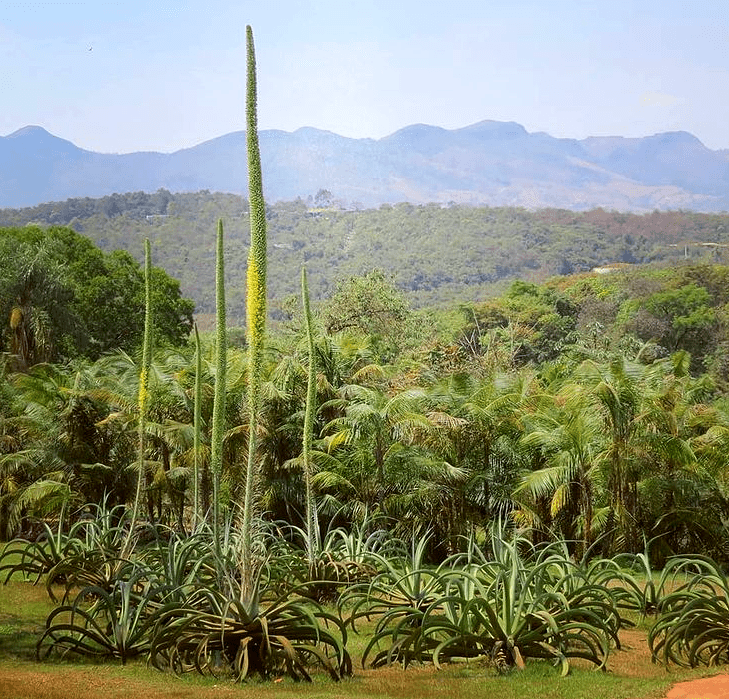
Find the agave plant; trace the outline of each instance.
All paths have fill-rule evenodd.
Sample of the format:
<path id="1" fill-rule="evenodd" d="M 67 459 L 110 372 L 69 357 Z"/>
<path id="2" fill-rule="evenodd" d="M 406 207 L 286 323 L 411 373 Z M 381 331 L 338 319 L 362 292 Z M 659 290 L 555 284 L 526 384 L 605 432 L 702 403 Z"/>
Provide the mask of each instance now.
<path id="1" fill-rule="evenodd" d="M 153 547 L 141 552 L 141 559 L 150 571 L 150 576 L 157 581 L 159 592 L 166 590 L 164 597 L 165 601 L 175 600 L 182 602 L 199 586 L 213 583 L 218 577 L 218 570 L 211 541 L 211 532 L 207 527 L 201 526 L 188 536 L 183 537 L 173 533 L 168 540 L 160 537 Z"/>
<path id="2" fill-rule="evenodd" d="M 426 535 L 412 541 L 410 559 L 403 562 L 384 556 L 378 556 L 382 570 L 369 582 L 353 586 L 340 598 L 340 614 L 345 608 L 349 608 L 348 622 L 354 630 L 358 619 L 377 617 L 375 632 L 365 650 L 362 662 L 364 667 L 368 654 L 384 640 L 389 638 L 394 643 L 398 643 L 399 629 L 420 626 L 423 612 L 443 595 L 443 585 L 437 570 L 425 564 L 425 555 L 431 535 Z M 387 654 L 387 663 L 399 657 L 396 652 Z M 379 654 L 374 664 L 381 664 Z"/>
<path id="3" fill-rule="evenodd" d="M 433 567 L 428 565 L 425 561 L 431 535 L 427 534 L 412 540 L 409 558 L 401 559 L 392 555 L 390 551 L 379 552 L 373 551 L 371 555 L 381 571 L 368 583 L 356 587 L 346 594 L 340 604 L 354 603 L 350 621 L 353 625 L 358 616 L 370 616 L 373 612 L 368 603 L 375 600 L 375 605 L 380 611 L 391 607 L 412 604 L 423 606 L 432 598 L 431 583 L 435 576 Z M 365 610 L 359 613 L 364 604 Z"/>
<path id="4" fill-rule="evenodd" d="M 110 590 L 119 571 L 128 560 L 120 557 L 122 542 L 128 535 L 129 512 L 122 505 L 111 508 L 102 503 L 86 505 L 82 518 L 71 524 L 68 531 L 64 531 L 64 521 L 61 517 L 54 530 L 47 522 L 41 522 L 41 533 L 34 542 L 16 538 L 4 547 L 0 561 L 7 559 L 7 563 L 0 564 L 0 572 L 6 573 L 5 582 L 15 573 L 21 573 L 27 577 L 34 577 L 35 585 L 44 578 L 49 596 L 53 601 L 57 601 L 55 586 L 60 584 L 65 586 L 64 603 L 75 588 L 94 584 Z"/>
<path id="5" fill-rule="evenodd" d="M 80 590 L 72 603 L 56 607 L 47 617 L 45 630 L 36 644 L 36 659 L 47 658 L 53 651 L 63 655 L 73 653 L 85 656 L 119 658 L 124 663 L 131 658 L 149 651 L 155 628 L 159 597 L 158 591 L 145 568 L 130 567 L 128 575 L 120 575 L 110 591 L 97 585 L 89 585 Z"/>
<path id="6" fill-rule="evenodd" d="M 517 539 L 510 544 L 512 552 L 507 566 L 502 559 L 493 565 L 487 564 L 488 576 L 494 576 L 485 597 L 492 603 L 485 610 L 490 622 L 489 630 L 500 643 L 508 647 L 507 663 L 521 667 L 520 656 L 550 657 L 560 664 L 564 674 L 569 670 L 568 657 L 581 657 L 604 669 L 611 642 L 619 647 L 618 632 L 621 622 L 613 597 L 605 587 L 591 582 L 575 563 L 549 548 L 539 554 L 530 562 L 522 560 L 516 553 Z"/>
<path id="7" fill-rule="evenodd" d="M 311 665 L 319 665 L 334 681 L 351 673 L 351 660 L 345 648 L 346 633 L 341 621 L 318 605 L 289 593 L 269 604 L 260 605 L 258 593 L 249 604 L 242 603 L 240 595 L 228 596 L 209 588 L 197 590 L 184 606 L 172 605 L 160 613 L 149 661 L 160 670 L 171 670 L 179 674 L 188 671 L 214 674 L 229 673 L 239 682 L 254 674 L 267 678 L 288 673 L 293 679 L 311 681 Z"/>
<path id="8" fill-rule="evenodd" d="M 381 613 L 373 635 L 365 650 L 363 661 L 375 650 L 372 666 L 398 662 L 406 666 L 413 662 L 432 661 L 435 665 L 454 657 L 481 657 L 494 661 L 502 668 L 523 668 L 528 657 L 549 659 L 560 665 L 563 674 L 569 672 L 569 658 L 583 658 L 604 669 L 612 643 L 617 645 L 620 620 L 612 595 L 607 589 L 590 581 L 575 563 L 561 557 L 553 550 L 528 561 L 519 552 L 521 537 L 514 537 L 510 542 L 502 541 L 495 547 L 496 559 L 480 564 L 472 562 L 458 569 L 446 564 L 437 569 L 423 569 L 406 574 L 387 586 L 384 576 L 375 579 L 365 595 L 363 590 L 351 592 L 354 604 L 351 620 L 376 612 Z"/>
<path id="9" fill-rule="evenodd" d="M 38 583 L 42 578 L 60 562 L 71 556 L 76 555 L 82 547 L 82 540 L 78 535 L 78 531 L 83 525 L 82 521 L 75 523 L 68 532 L 64 532 L 63 523 L 63 517 L 61 517 L 55 530 L 46 522 L 41 523 L 42 531 L 35 541 L 19 538 L 13 539 L 5 545 L 0 556 L 0 575 L 6 574 L 4 582 L 7 583 L 14 574 L 21 573 L 25 578 L 34 577 L 34 584 Z"/>
<path id="10" fill-rule="evenodd" d="M 595 579 L 610 589 L 615 597 L 618 607 L 637 613 L 642 617 L 657 615 L 667 591 L 678 572 L 673 564 L 665 565 L 659 576 L 653 568 L 646 548 L 644 552 L 636 554 L 626 553 L 617 555 L 609 559 L 603 559 L 593 562 L 592 568 L 595 572 Z"/>
<path id="11" fill-rule="evenodd" d="M 122 572 L 130 563 L 130 559 L 122 555 L 125 547 L 130 555 L 137 543 L 140 532 L 139 529 L 133 529 L 130 511 L 121 505 L 109 508 L 103 503 L 88 505 L 83 519 L 76 523 L 69 533 L 74 533 L 77 544 L 73 550 L 56 562 L 46 575 L 46 588 L 51 599 L 57 601 L 54 585 L 63 584 L 65 589 L 61 602 L 65 603 L 73 591 L 92 584 L 110 592 Z"/>
<path id="12" fill-rule="evenodd" d="M 433 614 L 429 608 L 424 616 L 422 649 L 427 649 L 436 667 L 442 658 L 485 656 L 497 663 L 501 669 L 513 667 L 523 669 L 526 658 L 538 658 L 551 660 L 560 665 L 564 676 L 569 670 L 569 658 L 578 657 L 588 660 L 603 668 L 609 651 L 610 630 L 603 624 L 599 608 L 589 608 L 587 595 L 571 606 L 546 589 L 534 596 L 526 592 L 509 598 L 507 604 L 503 604 L 503 598 L 493 596 L 481 587 L 478 580 L 462 572 L 453 572 L 446 586 L 446 595 L 438 603 L 439 613 Z"/>
<path id="13" fill-rule="evenodd" d="M 270 586 L 282 593 L 286 590 L 294 588 L 302 595 L 322 602 L 335 600 L 343 586 L 350 587 L 368 582 L 374 578 L 382 566 L 382 562 L 399 550 L 399 542 L 391 538 L 385 529 L 376 528 L 372 519 L 366 517 L 364 522 L 349 529 L 339 527 L 328 529 L 313 556 L 304 556 L 300 547 L 279 538 L 275 551 L 269 547 L 270 559 L 268 581 Z M 286 538 L 306 542 L 306 532 L 296 526 L 286 526 L 285 530 L 290 533 Z"/>
<path id="14" fill-rule="evenodd" d="M 701 665 L 712 666 L 729 663 L 729 584 L 726 576 L 718 564 L 711 559 L 699 556 L 672 559 L 668 564 L 672 569 L 691 574 L 691 578 L 677 589 L 665 595 L 662 602 L 658 619 L 649 632 L 648 641 L 654 660 L 667 664 L 674 663 L 681 666 L 694 667 Z"/>

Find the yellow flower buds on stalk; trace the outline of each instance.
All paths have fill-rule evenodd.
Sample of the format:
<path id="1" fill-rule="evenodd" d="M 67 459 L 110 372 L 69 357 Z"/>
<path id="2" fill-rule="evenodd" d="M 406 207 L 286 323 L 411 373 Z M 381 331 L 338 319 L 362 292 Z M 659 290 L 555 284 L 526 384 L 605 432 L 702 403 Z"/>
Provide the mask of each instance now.
<path id="1" fill-rule="evenodd" d="M 241 594 L 243 602 L 250 602 L 254 596 L 256 574 L 252 548 L 254 516 L 258 509 L 256 496 L 258 476 L 256 455 L 262 367 L 262 351 L 266 320 L 266 285 L 267 245 L 266 224 L 257 123 L 256 67 L 252 29 L 249 25 L 246 29 L 247 63 L 246 113 L 247 159 L 248 169 L 250 225 L 251 234 L 247 276 L 248 373 L 249 439 L 241 533 Z"/>

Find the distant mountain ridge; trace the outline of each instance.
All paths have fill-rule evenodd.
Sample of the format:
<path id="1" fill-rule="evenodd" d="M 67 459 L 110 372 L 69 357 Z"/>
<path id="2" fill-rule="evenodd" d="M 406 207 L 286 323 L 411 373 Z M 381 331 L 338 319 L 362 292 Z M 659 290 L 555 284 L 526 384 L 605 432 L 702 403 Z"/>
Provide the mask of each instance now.
<path id="1" fill-rule="evenodd" d="M 682 208 L 703 211 L 729 211 L 729 150 L 709 150 L 694 135 L 679 130 L 640 138 L 590 137 L 583 139 L 556 138 L 542 132 L 529 133 L 519 123 L 488 120 L 453 130 L 420 124 L 408 126 L 380 139 L 353 139 L 306 126 L 293 132 L 266 129 L 259 133 L 266 194 L 269 201 L 291 200 L 328 189 L 335 198 L 365 206 L 399 202 L 423 203 L 432 202 L 535 208 L 551 207 L 582 210 L 598 207 L 629 211 Z M 85 150 L 34 125 L 0 138 L 0 207 L 21 207 L 76 197 L 98 197 L 117 192 L 169 190 L 175 192 L 207 190 L 246 193 L 245 132 L 233 132 L 174 153 L 138 152 L 126 154 L 103 154 Z"/>

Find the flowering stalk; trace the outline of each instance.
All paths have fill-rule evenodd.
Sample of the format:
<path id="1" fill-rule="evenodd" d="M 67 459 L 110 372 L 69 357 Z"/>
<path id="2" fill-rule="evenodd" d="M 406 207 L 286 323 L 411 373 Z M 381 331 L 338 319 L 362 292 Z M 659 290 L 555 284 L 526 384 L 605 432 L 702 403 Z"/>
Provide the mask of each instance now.
<path id="1" fill-rule="evenodd" d="M 226 405 L 226 394 L 225 390 L 227 362 L 226 306 L 225 301 L 224 268 L 223 235 L 223 222 L 219 219 L 217 230 L 216 261 L 216 369 L 211 438 L 211 448 L 210 463 L 213 480 L 213 531 L 215 540 L 216 552 L 220 544 L 219 534 L 220 530 L 220 483 L 222 471 L 224 429 Z"/>
<path id="2" fill-rule="evenodd" d="M 308 371 L 306 405 L 303 432 L 303 466 L 305 486 L 306 524 L 305 528 L 307 553 L 309 565 L 313 565 L 316 554 L 319 548 L 318 525 L 318 520 L 312 482 L 313 472 L 311 460 L 311 449 L 313 438 L 313 422 L 316 411 L 316 357 L 314 343 L 314 337 L 306 269 L 302 267 L 301 279 L 302 295 L 302 301 L 307 334 L 309 361 Z"/>
<path id="3" fill-rule="evenodd" d="M 142 494 L 146 488 L 145 446 L 146 419 L 148 410 L 149 376 L 151 363 L 152 343 L 152 325 L 151 276 L 151 247 L 149 239 L 145 239 L 145 257 L 144 268 L 145 290 L 145 317 L 142 350 L 142 364 L 140 370 L 138 398 L 138 476 L 130 526 L 119 558 L 125 559 L 131 552 L 134 532 L 139 515 Z"/>
<path id="4" fill-rule="evenodd" d="M 247 162 L 248 166 L 250 228 L 251 235 L 247 274 L 248 380 L 249 434 L 241 533 L 241 594 L 243 602 L 251 602 L 254 596 L 256 574 L 252 550 L 254 516 L 258 508 L 257 498 L 258 472 L 256 461 L 258 421 L 260 402 L 262 365 L 262 354 L 266 317 L 266 282 L 267 258 L 266 221 L 257 126 L 257 98 L 255 53 L 251 26 L 246 27 L 247 67 L 246 112 Z"/>
<path id="5" fill-rule="evenodd" d="M 195 373 L 194 396 L 194 440 L 193 449 L 194 455 L 193 478 L 193 526 L 195 529 L 202 520 L 200 500 L 201 468 L 201 438 L 202 372 L 202 362 L 201 343 L 196 323 L 194 327 L 196 368 Z"/>

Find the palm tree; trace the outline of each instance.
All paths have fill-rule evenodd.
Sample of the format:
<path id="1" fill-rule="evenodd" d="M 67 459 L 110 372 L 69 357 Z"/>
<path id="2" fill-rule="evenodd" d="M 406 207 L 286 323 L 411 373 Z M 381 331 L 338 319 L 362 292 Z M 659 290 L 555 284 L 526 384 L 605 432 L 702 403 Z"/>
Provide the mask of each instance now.
<path id="1" fill-rule="evenodd" d="M 660 481 L 665 486 L 671 481 L 674 485 L 686 477 L 693 480 L 691 473 L 697 462 L 691 446 L 688 420 L 691 413 L 689 396 L 691 381 L 688 375 L 688 356 L 678 353 L 673 358 L 644 365 L 618 357 L 605 366 L 586 361 L 576 372 L 592 405 L 599 413 L 606 438 L 604 448 L 595 456 L 606 495 L 608 508 L 606 548 L 636 552 L 643 549 L 642 533 L 650 532 L 653 526 L 645 495 L 646 489 L 655 488 Z M 663 488 L 666 497 L 660 507 L 673 510 L 672 487 Z"/>
<path id="2" fill-rule="evenodd" d="M 484 406 L 477 407 L 470 402 L 476 393 L 482 391 L 484 383 L 466 374 L 455 374 L 429 387 L 422 403 L 423 420 L 413 425 L 410 436 L 410 442 L 423 450 L 418 461 L 419 465 L 411 491 L 399 498 L 401 512 L 407 512 L 414 526 L 433 530 L 434 548 L 438 550 L 434 555 L 443 557 L 453 552 L 458 545 L 457 538 L 469 530 L 471 524 L 488 518 L 488 471 L 494 445 L 493 436 L 483 422 L 473 418 L 478 410 L 488 411 Z"/>
<path id="3" fill-rule="evenodd" d="M 694 481 L 696 488 L 692 501 L 685 506 L 681 524 L 684 531 L 690 526 L 697 534 L 703 544 L 712 543 L 713 552 L 710 548 L 707 553 L 721 559 L 727 550 L 729 534 L 729 469 L 727 469 L 727 455 L 729 451 L 729 409 L 724 398 L 713 406 L 698 410 L 692 420 L 701 425 L 700 433 L 691 438 L 691 444 L 698 461 L 698 474 Z M 702 551 L 707 547 L 702 545 L 696 545 L 693 550 Z"/>
<path id="4" fill-rule="evenodd" d="M 80 322 L 69 310 L 69 303 L 73 296 L 73 292 L 64 281 L 64 273 L 57 260 L 53 259 L 50 243 L 43 241 L 36 244 L 25 246 L 16 260 L 16 267 L 10 281 L 2 291 L 2 296 L 11 302 L 4 331 L 9 337 L 9 349 L 14 358 L 13 365 L 15 370 L 24 371 L 35 364 L 50 361 L 56 357 L 61 334 L 72 335 L 74 328 L 79 327 Z"/>
<path id="5" fill-rule="evenodd" d="M 454 374 L 428 387 L 423 408 L 425 422 L 418 424 L 412 434 L 412 443 L 425 450 L 427 459 L 421 457 L 422 469 L 413 496 L 421 501 L 411 514 L 429 512 L 441 548 L 447 553 L 456 546 L 456 539 L 469 531 L 472 525 L 481 525 L 495 517 L 503 517 L 514 508 L 512 493 L 522 466 L 522 458 L 515 447 L 521 433 L 518 417 L 524 404 L 533 400 L 537 385 L 525 371 L 517 374 L 476 377 L 461 373 Z M 425 496 L 431 501 L 430 507 L 425 504 Z"/>
<path id="6" fill-rule="evenodd" d="M 258 456 L 261 473 L 261 506 L 275 519 L 287 519 L 291 524 L 304 524 L 303 513 L 305 500 L 301 464 L 299 458 L 301 452 L 306 388 L 306 371 L 297 353 L 284 355 L 262 382 L 262 396 L 258 424 Z"/>
<path id="7" fill-rule="evenodd" d="M 581 540 L 581 555 L 589 550 L 594 540 L 596 499 L 600 489 L 600 473 L 596 456 L 603 450 L 603 426 L 598 412 L 592 409 L 579 387 L 567 384 L 537 411 L 524 417 L 525 433 L 521 441 L 523 446 L 540 452 L 546 463 L 544 467 L 526 472 L 515 493 L 517 498 L 523 493 L 531 497 L 533 503 L 545 495 L 549 500 L 549 513 L 552 521 L 561 524 L 562 538 L 572 541 Z"/>
<path id="8" fill-rule="evenodd" d="M 328 454 L 336 456 L 342 467 L 320 471 L 313 479 L 319 490 L 335 495 L 342 505 L 346 504 L 350 516 L 359 519 L 367 513 L 373 514 L 382 509 L 387 498 L 406 491 L 412 481 L 412 472 L 408 460 L 414 454 L 409 444 L 415 425 L 424 425 L 425 417 L 419 407 L 423 397 L 422 391 L 405 391 L 391 397 L 380 387 L 351 384 L 340 388 L 339 407 L 345 406 L 343 415 L 332 420 L 325 426 L 323 444 Z"/>
<path id="9" fill-rule="evenodd" d="M 143 462 L 147 484 L 142 494 L 150 520 L 167 518 L 168 506 L 173 508 L 178 528 L 183 526 L 187 487 L 194 462 L 194 361 L 185 349 L 164 349 L 157 351 L 149 366 L 147 384 L 149 407 L 144 425 L 145 445 Z M 95 364 L 96 382 L 91 394 L 106 405 L 106 415 L 100 423 L 120 438 L 129 441 L 136 433 L 138 438 L 139 416 L 137 402 L 139 375 L 136 361 L 124 352 L 100 358 Z M 209 384 L 210 369 L 204 373 L 201 391 L 206 398 L 201 413 L 209 419 L 212 389 Z M 207 437 L 204 431 L 200 452 L 203 466 L 208 463 Z"/>
<path id="10" fill-rule="evenodd" d="M 28 373 L 12 375 L 12 382 L 17 392 L 15 415 L 7 419 L 6 430 L 10 428 L 14 438 L 14 447 L 8 441 L 8 453 L 3 457 L 6 475 L 13 474 L 13 501 L 33 505 L 26 493 L 33 493 L 33 500 L 37 506 L 62 491 L 79 503 L 99 501 L 105 496 L 111 502 L 125 501 L 129 493 L 130 481 L 129 463 L 132 445 L 106 423 L 108 408 L 96 393 L 97 374 L 95 365 L 66 368 L 55 365 L 35 365 Z"/>
<path id="11" fill-rule="evenodd" d="M 719 525 L 720 519 L 712 505 L 718 492 L 711 460 L 696 457 L 711 440 L 707 432 L 717 425 L 717 410 L 702 402 L 713 392 L 707 377 L 693 378 L 689 373 L 690 356 L 682 350 L 668 359 L 655 362 L 651 368 L 651 391 L 645 393 L 643 420 L 645 431 L 644 439 L 649 457 L 645 476 L 640 485 L 640 492 L 652 537 L 660 538 L 661 550 L 666 555 L 676 554 L 681 550 L 706 550 L 710 546 L 721 546 L 724 537 Z"/>
<path id="12" fill-rule="evenodd" d="M 607 365 L 601 365 L 588 361 L 583 363 L 576 372 L 577 381 L 583 383 L 594 408 L 598 411 L 607 438 L 604 449 L 597 457 L 602 474 L 608 502 L 606 550 L 611 552 L 616 548 L 623 551 L 637 552 L 643 547 L 640 538 L 638 484 L 642 474 L 643 461 L 640 440 L 642 435 L 641 406 L 645 366 L 617 357 Z"/>

